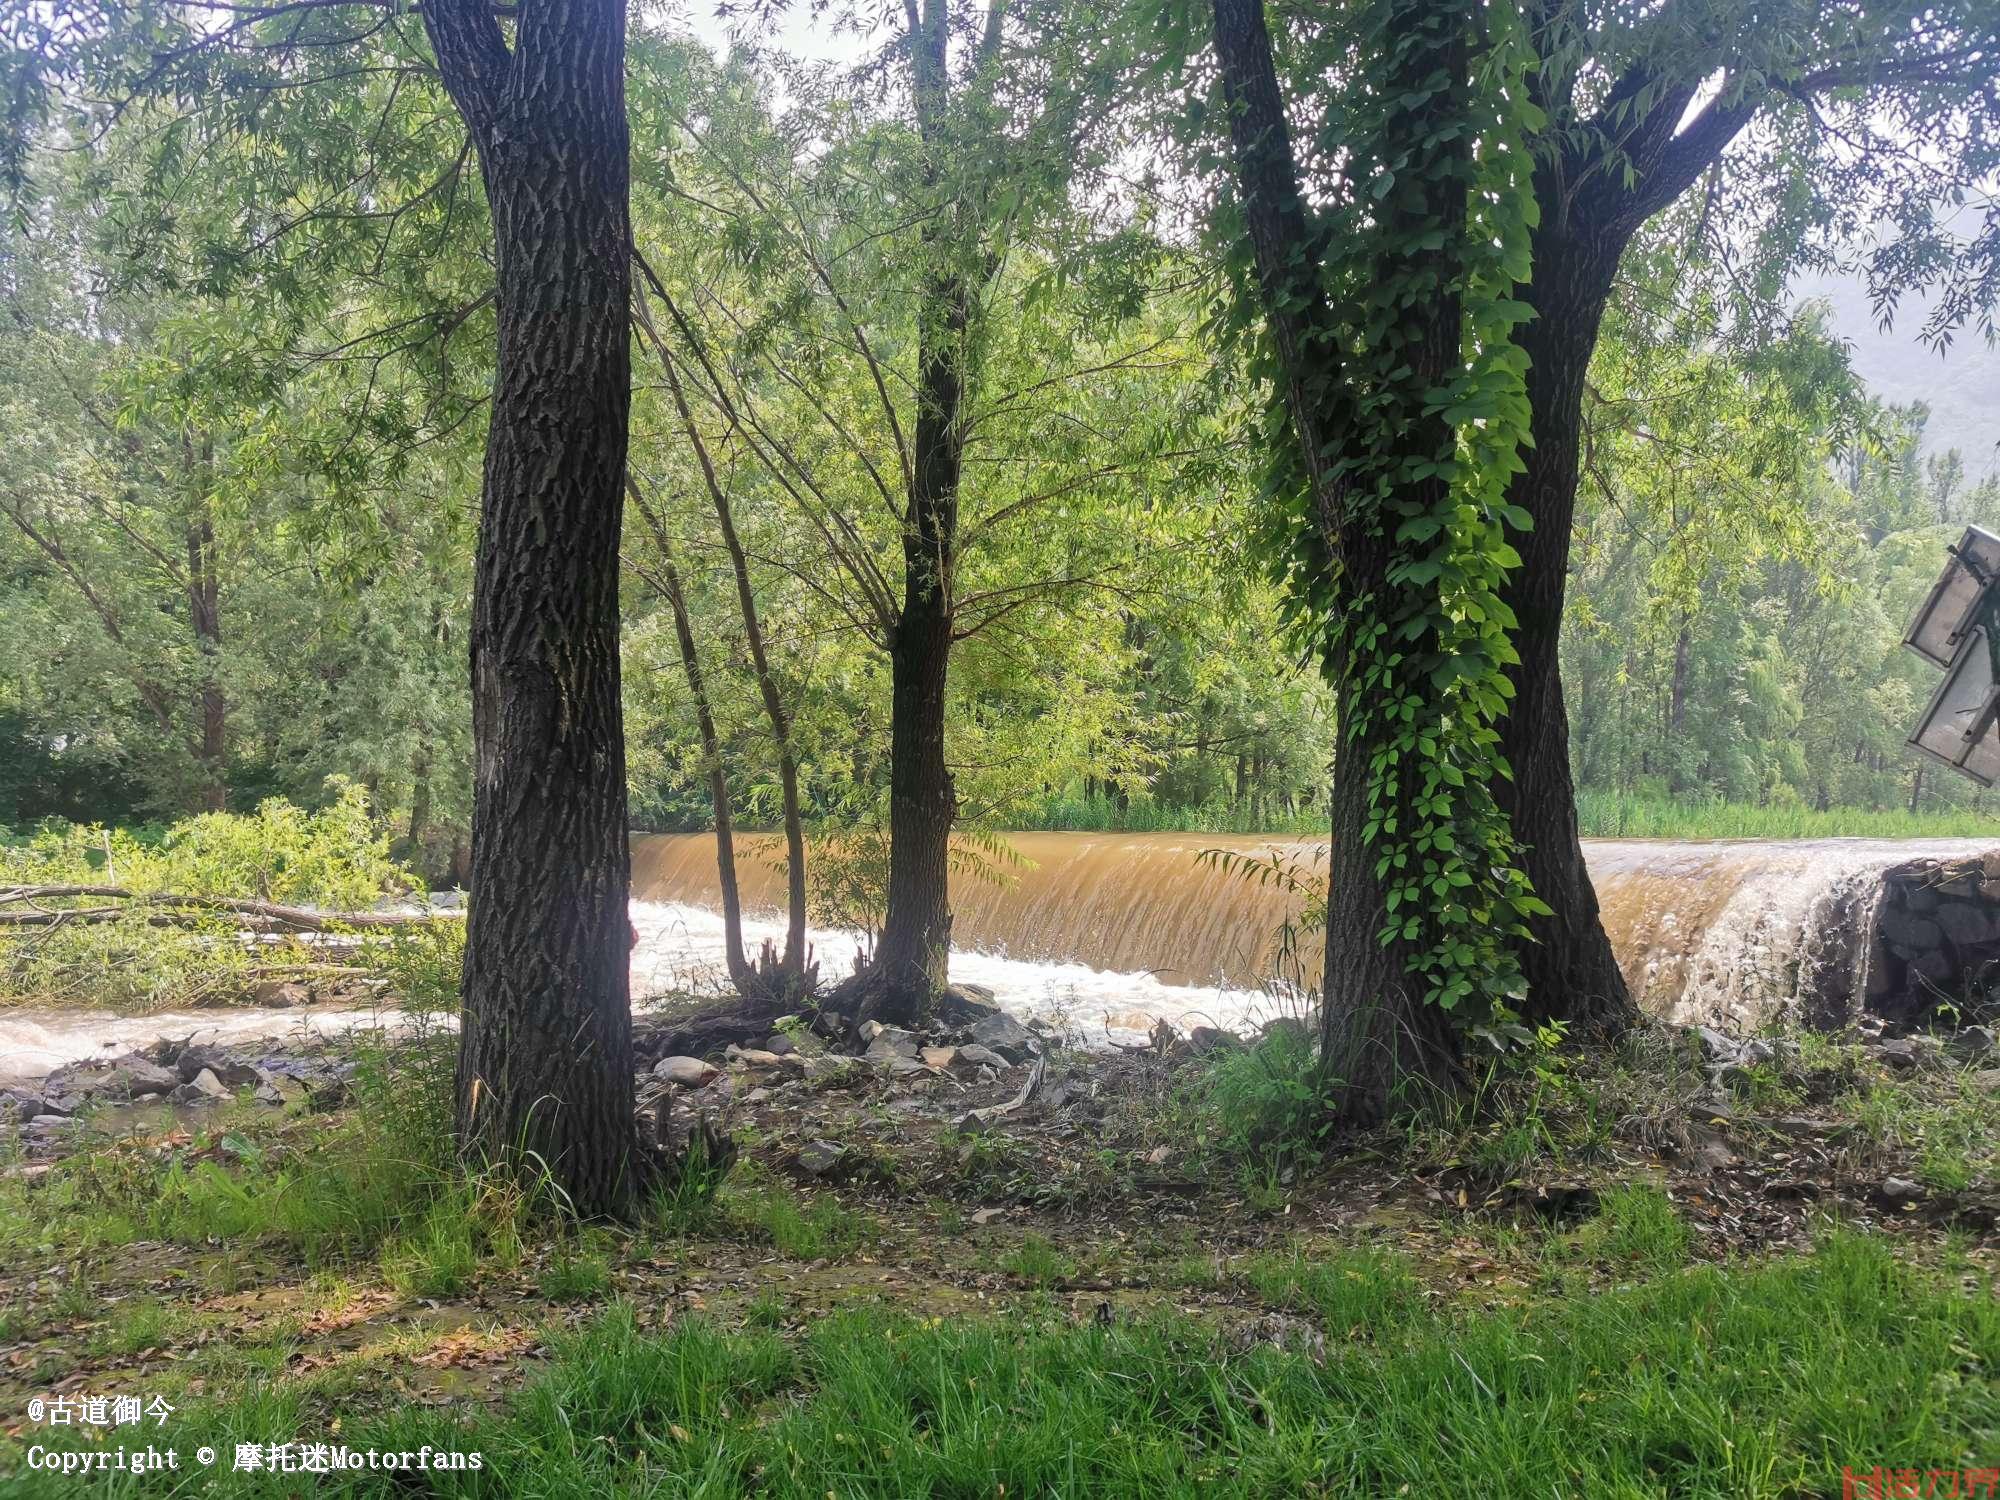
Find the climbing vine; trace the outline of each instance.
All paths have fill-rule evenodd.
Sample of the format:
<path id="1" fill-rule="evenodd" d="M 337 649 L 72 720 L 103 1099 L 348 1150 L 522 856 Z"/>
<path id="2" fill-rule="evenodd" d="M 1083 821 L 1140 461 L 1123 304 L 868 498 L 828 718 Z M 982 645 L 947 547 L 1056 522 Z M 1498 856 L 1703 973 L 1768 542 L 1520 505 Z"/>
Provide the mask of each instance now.
<path id="1" fill-rule="evenodd" d="M 1502 588 L 1520 559 L 1507 537 L 1531 524 L 1503 495 L 1529 431 L 1523 354 L 1508 337 L 1527 312 L 1510 292 L 1526 276 L 1535 210 L 1525 138 L 1541 122 L 1523 84 L 1532 56 L 1512 8 L 1380 0 L 1352 12 L 1349 87 L 1320 113 L 1306 148 L 1314 160 L 1341 163 L 1339 190 L 1316 212 L 1311 244 L 1332 325 L 1317 358 L 1318 410 L 1326 415 L 1320 455 L 1306 454 L 1300 441 L 1298 359 L 1262 333 L 1256 347 L 1272 398 L 1271 557 L 1303 644 L 1320 654 L 1342 690 L 1341 755 L 1367 758 L 1367 815 L 1361 836 L 1386 900 L 1379 941 L 1397 950 L 1424 999 L 1497 1042 L 1528 1035 L 1512 1018 L 1524 986 L 1516 952 L 1529 916 L 1547 912 L 1520 869 L 1511 827 L 1493 792 L 1508 774 L 1496 727 L 1510 700 L 1511 616 Z M 1234 254 L 1239 284 L 1257 271 L 1247 245 Z M 1272 276 L 1261 270 L 1267 315 Z"/>

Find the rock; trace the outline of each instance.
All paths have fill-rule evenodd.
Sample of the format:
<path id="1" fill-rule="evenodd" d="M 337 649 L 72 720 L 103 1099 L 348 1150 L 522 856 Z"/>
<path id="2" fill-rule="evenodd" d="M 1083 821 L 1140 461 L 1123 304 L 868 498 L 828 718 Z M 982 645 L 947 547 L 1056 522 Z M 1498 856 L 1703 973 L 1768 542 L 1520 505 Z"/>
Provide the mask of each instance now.
<path id="1" fill-rule="evenodd" d="M 212 1070 L 203 1069 L 190 1081 L 175 1088 L 171 1097 L 177 1102 L 195 1104 L 224 1100 L 230 1097 L 230 1091 Z"/>
<path id="2" fill-rule="evenodd" d="M 938 1019 L 951 1024 L 975 1022 L 1000 1011 L 993 991 L 977 984 L 961 983 L 948 986 L 939 996 L 935 1010 Z"/>
<path id="3" fill-rule="evenodd" d="M 743 1096 L 743 1103 L 752 1105 L 763 1103 L 773 1097 L 774 1091 L 767 1087 L 760 1086 L 752 1089 Z"/>
<path id="4" fill-rule="evenodd" d="M 1988 1026 L 1976 1025 L 1962 1028 L 1951 1039 L 1949 1046 L 1953 1053 L 1966 1059 L 1976 1059 L 1988 1056 L 1996 1049 L 1995 1032 Z"/>
<path id="5" fill-rule="evenodd" d="M 1217 1051 L 1239 1049 L 1244 1045 L 1242 1039 L 1233 1033 L 1217 1028 L 1203 1025 L 1194 1027 L 1188 1034 L 1187 1043 L 1189 1050 L 1196 1056 L 1204 1056 Z"/>
<path id="6" fill-rule="evenodd" d="M 1011 1062 L 1020 1062 L 1035 1049 L 1034 1038 L 1020 1022 L 1004 1011 L 997 1011 L 972 1024 L 967 1033 L 969 1041 L 1000 1053 Z"/>
<path id="7" fill-rule="evenodd" d="M 791 1037 L 782 1032 L 776 1032 L 769 1037 L 763 1050 L 780 1057 L 795 1055 L 798 1049 Z"/>
<path id="8" fill-rule="evenodd" d="M 986 1067 L 998 1072 L 1005 1071 L 1010 1065 L 1007 1059 L 991 1049 L 976 1043 L 966 1043 L 955 1048 L 953 1065 L 960 1067 Z"/>
<path id="9" fill-rule="evenodd" d="M 947 1046 L 926 1046 L 919 1048 L 918 1058 L 925 1066 L 936 1069 L 950 1069 L 958 1058 L 958 1048 Z"/>
<path id="10" fill-rule="evenodd" d="M 929 1069 L 917 1058 L 892 1052 L 874 1055 L 871 1048 L 871 1053 L 866 1060 L 892 1077 L 907 1077 L 930 1073 Z"/>
<path id="11" fill-rule="evenodd" d="M 228 1087 L 255 1086 L 267 1081 L 264 1073 L 254 1065 L 234 1059 L 214 1046 L 189 1046 L 181 1052 L 177 1060 L 178 1076 L 181 1082 L 191 1082 L 204 1070 L 211 1072 Z"/>
<path id="12" fill-rule="evenodd" d="M 1942 936 L 1942 930 L 1936 921 L 1903 908 L 1891 906 L 1881 914 L 1880 929 L 1884 938 L 1892 947 L 1913 954 L 1937 948 Z"/>
<path id="13" fill-rule="evenodd" d="M 776 1067 L 783 1061 L 779 1054 L 760 1049 L 745 1049 L 732 1046 L 726 1055 L 731 1059 L 752 1067 Z"/>
<path id="14" fill-rule="evenodd" d="M 118 1092 L 129 1098 L 161 1095 L 169 1092 L 181 1082 L 180 1075 L 135 1054 L 114 1063 L 104 1079 L 103 1091 L 108 1094 Z"/>
<path id="15" fill-rule="evenodd" d="M 1987 1093 L 2000 1093 L 2000 1068 L 1977 1071 L 1970 1076 L 1973 1087 Z"/>
<path id="16" fill-rule="evenodd" d="M 1947 940 L 1960 949 L 1989 945 L 2000 935 L 2000 910 L 1979 902 L 1961 901 L 1941 906 L 1934 918 Z"/>
<path id="17" fill-rule="evenodd" d="M 683 1087 L 698 1088 L 707 1084 L 721 1071 L 713 1065 L 698 1058 L 677 1055 L 662 1058 L 652 1069 L 654 1076 Z"/>
<path id="18" fill-rule="evenodd" d="M 1897 1206 L 1922 1201 L 1925 1196 L 1925 1190 L 1918 1182 L 1890 1175 L 1884 1179 L 1878 1191 L 1882 1200 Z"/>
<path id="19" fill-rule="evenodd" d="M 1726 1063 L 1735 1061 L 1742 1049 L 1739 1043 L 1726 1035 L 1702 1024 L 1691 1029 L 1700 1043 L 1704 1057 L 1710 1062 Z"/>
<path id="20" fill-rule="evenodd" d="M 36 1117 L 48 1113 L 43 1099 L 39 1095 L 20 1089 L 0 1090 L 0 1120 L 25 1124 Z"/>
<path id="21" fill-rule="evenodd" d="M 813 1176 L 825 1176 L 839 1166 L 845 1157 L 846 1149 L 838 1143 L 823 1139 L 814 1139 L 799 1149 L 797 1161 L 800 1169 Z"/>
<path id="22" fill-rule="evenodd" d="M 266 1083 L 256 1088 L 253 1097 L 257 1102 L 267 1105 L 282 1107 L 285 1102 L 285 1096 L 273 1085 Z"/>
<path id="23" fill-rule="evenodd" d="M 295 981 L 265 980 L 253 986 L 250 992 L 250 998 L 253 1004 L 272 1008 L 292 1008 L 309 1004 L 312 998 L 309 989 L 304 985 Z"/>
<path id="24" fill-rule="evenodd" d="M 1894 1071 L 1910 1071 L 1919 1067 L 1920 1059 L 1917 1045 L 1913 1039 L 1904 1038 L 1881 1043 L 1876 1050 L 1877 1056 L 1884 1065 Z"/>
<path id="25" fill-rule="evenodd" d="M 863 1057 L 870 1062 L 880 1062 L 893 1057 L 914 1061 L 918 1056 L 919 1040 L 911 1033 L 897 1028 L 877 1027 Z"/>
<path id="26" fill-rule="evenodd" d="M 68 1116 L 48 1114 L 34 1116 L 28 1123 L 28 1130 L 40 1134 L 56 1133 L 75 1126 L 81 1123 Z"/>
<path id="27" fill-rule="evenodd" d="M 882 1023 L 872 1020 L 862 1022 L 857 1033 L 861 1041 L 871 1044 L 887 1029 Z"/>
<path id="28" fill-rule="evenodd" d="M 1923 978 L 1941 984 L 1948 982 L 1953 978 L 1956 966 L 1950 954 L 1940 947 L 1927 950 L 1912 956 L 1909 961 L 1909 970 Z"/>
<path id="29" fill-rule="evenodd" d="M 1739 1062 L 1747 1066 L 1760 1065 L 1774 1061 L 1778 1053 L 1770 1042 L 1760 1039 L 1745 1041 L 1739 1054 Z"/>

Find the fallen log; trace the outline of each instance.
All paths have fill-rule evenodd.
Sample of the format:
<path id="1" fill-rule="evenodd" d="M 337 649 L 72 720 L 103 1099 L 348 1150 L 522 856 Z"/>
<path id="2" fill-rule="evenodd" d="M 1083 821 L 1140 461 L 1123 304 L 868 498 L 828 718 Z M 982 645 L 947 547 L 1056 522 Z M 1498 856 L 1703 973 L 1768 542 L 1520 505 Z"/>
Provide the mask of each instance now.
<path id="1" fill-rule="evenodd" d="M 435 921 L 461 918 L 461 911 L 435 911 L 423 913 L 327 912 L 250 899 L 166 893 L 142 893 L 119 887 L 76 884 L 0 887 L 0 907 L 30 905 L 31 911 L 0 911 L 0 927 L 49 927 L 77 923 L 86 925 L 123 919 L 136 908 L 159 908 L 147 918 L 152 925 L 172 925 L 199 917 L 224 920 L 245 930 L 325 933 L 344 930 L 386 930 L 421 926 Z M 128 902 L 127 906 L 49 907 L 38 904 L 46 901 L 85 898 Z"/>

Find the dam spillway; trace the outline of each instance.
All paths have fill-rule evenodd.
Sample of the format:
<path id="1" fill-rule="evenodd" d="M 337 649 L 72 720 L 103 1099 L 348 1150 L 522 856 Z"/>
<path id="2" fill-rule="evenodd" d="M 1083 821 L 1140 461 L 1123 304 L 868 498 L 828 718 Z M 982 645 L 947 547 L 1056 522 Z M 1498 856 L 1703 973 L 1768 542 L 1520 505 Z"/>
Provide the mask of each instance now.
<path id="1" fill-rule="evenodd" d="M 1947 992 L 1973 962 L 2000 956 L 2000 841 L 1835 839 L 1790 841 L 1585 840 L 1584 849 L 1608 933 L 1641 1008 L 1666 1020 L 1748 1029 L 1786 1011 L 1811 1024 L 1832 1025 L 1865 1003 L 1910 1009 L 1922 995 Z M 1306 840 L 1201 834 L 1015 833 L 1004 836 L 1021 862 L 997 865 L 991 875 L 953 880 L 953 949 L 1028 965 L 1065 966 L 1204 992 L 1206 1014 L 1229 1008 L 1212 997 L 1264 990 L 1275 975 L 1311 987 L 1318 979 L 1317 935 L 1300 935 L 1299 967 L 1287 966 L 1278 935 L 1301 901 L 1286 881 L 1253 878 L 1200 856 L 1218 850 L 1249 861 L 1279 860 L 1311 878 L 1324 874 L 1324 844 Z M 640 903 L 708 911 L 720 904 L 713 838 L 691 834 L 633 837 L 633 896 Z M 742 838 L 738 869 L 746 913 L 775 914 L 783 900 L 782 860 L 775 839 Z M 841 935 L 827 935 L 819 951 L 829 976 L 846 970 Z M 1992 859 L 1994 878 L 1983 884 L 1976 861 Z"/>

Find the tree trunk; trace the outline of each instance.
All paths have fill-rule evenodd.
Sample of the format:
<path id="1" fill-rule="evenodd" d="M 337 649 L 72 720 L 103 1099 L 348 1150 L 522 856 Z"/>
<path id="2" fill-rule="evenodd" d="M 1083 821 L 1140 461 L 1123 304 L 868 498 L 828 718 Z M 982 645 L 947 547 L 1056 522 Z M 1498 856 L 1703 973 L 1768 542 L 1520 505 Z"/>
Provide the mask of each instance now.
<path id="1" fill-rule="evenodd" d="M 972 306 L 965 269 L 950 262 L 969 249 L 938 228 L 926 233 L 926 249 L 945 262 L 931 274 L 919 311 L 917 388 L 908 502 L 902 523 L 904 598 L 890 646 L 892 695 L 889 877 L 884 925 L 857 1014 L 908 1024 L 923 1020 L 947 981 L 950 935 L 949 850 L 957 803 L 945 745 L 947 683 L 954 632 L 954 584 L 962 458 L 966 339 Z M 941 0 L 924 0 L 921 14 L 911 5 L 911 78 L 919 129 L 928 151 L 946 150 L 942 121 L 948 93 L 949 7 Z M 940 176 L 933 166 L 926 173 L 933 185 Z"/>
<path id="2" fill-rule="evenodd" d="M 1320 1043 L 1323 1077 L 1339 1094 L 1341 1118 L 1359 1127 L 1373 1126 L 1393 1114 L 1407 1114 L 1461 1092 L 1465 1081 L 1447 1014 L 1413 991 L 1407 968 L 1414 956 L 1406 943 L 1384 945 L 1379 935 L 1385 923 L 1386 894 L 1371 857 L 1330 859 Z M 1332 849 L 1363 850 L 1362 831 L 1368 815 L 1369 746 L 1345 741 L 1336 759 L 1332 781 Z M 1347 691 L 1340 693 L 1341 722 L 1346 723 Z"/>
<path id="3" fill-rule="evenodd" d="M 1519 953 L 1528 993 L 1524 1014 L 1536 1020 L 1563 1019 L 1581 1030 L 1609 1035 L 1636 1020 L 1637 1012 L 1604 930 L 1580 844 L 1559 655 L 1581 447 L 1582 404 L 1586 372 L 1623 243 L 1590 244 L 1551 226 L 1548 211 L 1534 244 L 1534 281 L 1519 291 L 1537 313 L 1515 336 L 1532 360 L 1526 376 L 1534 443 L 1520 454 L 1525 466 L 1510 484 L 1507 499 L 1532 515 L 1533 529 L 1514 540 L 1523 562 L 1510 576 L 1504 597 L 1516 616 L 1515 700 L 1501 725 L 1502 745 L 1514 776 L 1494 789 L 1521 846 L 1521 866 L 1551 914 L 1529 922 L 1534 940 Z M 1538 195 L 1552 190 L 1538 179 Z"/>
<path id="4" fill-rule="evenodd" d="M 806 964 L 806 861 L 796 753 L 791 734 L 791 719 L 769 661 L 747 560 L 727 493 L 722 485 L 671 358 L 660 345 L 661 365 L 674 405 L 696 455 L 731 565 L 741 619 L 761 701 L 771 728 L 778 761 L 784 836 L 787 848 L 787 936 L 780 964 L 783 983 L 798 990 L 804 987 Z M 651 513 L 647 513 L 664 556 L 668 550 L 665 535 Z"/>
<path id="5" fill-rule="evenodd" d="M 199 656 L 200 684 L 198 692 L 199 740 L 196 755 L 202 778 L 199 803 L 204 811 L 223 811 L 227 805 L 227 708 L 219 677 L 221 635 L 219 619 L 219 586 L 215 562 L 215 546 L 212 522 L 206 515 L 188 527 L 186 542 L 189 567 L 187 585 L 191 625 Z"/>
<path id="6" fill-rule="evenodd" d="M 733 839 L 733 820 L 726 771 L 685 596 L 665 527 L 628 475 L 628 490 L 653 536 L 661 557 L 661 584 L 674 618 L 678 647 L 694 707 L 708 773 L 717 852 L 718 887 L 725 930 L 725 966 L 734 987 L 748 999 L 753 977 L 743 949 L 740 893 Z"/>
<path id="7" fill-rule="evenodd" d="M 963 281 L 945 276 L 928 299 L 919 355 L 919 408 L 915 425 L 913 478 L 903 534 L 905 595 L 891 651 L 892 681 L 890 863 L 885 922 L 875 961 L 875 988 L 862 1013 L 908 1024 L 923 1018 L 947 981 L 951 918 L 948 875 L 950 835 L 958 806 L 945 748 L 946 697 L 954 621 L 952 595 L 962 454 L 963 344 L 970 303 Z"/>
<path id="8" fill-rule="evenodd" d="M 424 857 L 424 841 L 428 831 L 432 802 L 432 793 L 429 744 L 425 742 L 414 752 L 412 767 L 412 792 L 406 837 L 413 861 L 421 863 Z"/>
<path id="9" fill-rule="evenodd" d="M 444 78 L 478 150 L 496 237 L 498 354 L 486 457 L 471 636 L 475 763 L 472 880 L 457 1083 L 457 1129 L 464 1154 L 544 1173 L 579 1214 L 620 1211 L 636 1189 L 629 968 L 629 863 L 619 655 L 618 568 L 630 401 L 629 151 L 624 99 L 625 8 L 616 0 L 545 0 L 521 8 L 512 52 L 485 0 L 428 0 L 422 12 Z"/>
<path id="10" fill-rule="evenodd" d="M 1290 422 L 1340 598 L 1387 605 L 1397 545 L 1385 521 L 1395 508 L 1353 507 L 1347 477 L 1334 461 L 1355 447 L 1355 399 L 1301 194 L 1261 0 L 1215 0 L 1215 39 L 1228 101 L 1238 192 Z M 1364 455 L 1373 474 L 1392 474 L 1424 512 L 1441 503 L 1456 435 L 1433 397 L 1461 360 L 1460 244 L 1464 235 L 1469 139 L 1462 129 L 1462 96 L 1431 91 L 1437 72 L 1463 82 L 1466 17 L 1453 14 L 1395 52 L 1382 93 L 1393 102 L 1384 137 L 1410 157 L 1381 200 L 1384 250 L 1379 281 L 1400 291 L 1404 301 L 1379 313 L 1378 348 L 1368 354 L 1394 373 L 1367 397 L 1396 408 L 1394 451 Z M 1365 1126 L 1464 1087 L 1457 1038 L 1448 1015 L 1419 992 L 1410 944 L 1380 938 L 1388 923 L 1387 892 L 1363 834 L 1365 823 L 1391 810 L 1370 801 L 1376 764 L 1395 731 L 1383 718 L 1363 711 L 1346 637 L 1337 633 L 1329 670 L 1338 687 L 1342 739 L 1334 765 L 1325 973 L 1320 1042 L 1323 1077 L 1338 1090 L 1342 1118 Z M 1439 653 L 1435 624 L 1427 625 L 1403 647 L 1415 662 Z M 1253 757 L 1252 814 L 1261 810 L 1262 756 Z"/>

